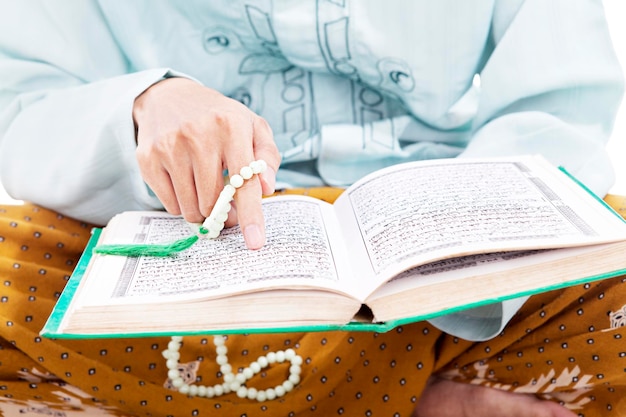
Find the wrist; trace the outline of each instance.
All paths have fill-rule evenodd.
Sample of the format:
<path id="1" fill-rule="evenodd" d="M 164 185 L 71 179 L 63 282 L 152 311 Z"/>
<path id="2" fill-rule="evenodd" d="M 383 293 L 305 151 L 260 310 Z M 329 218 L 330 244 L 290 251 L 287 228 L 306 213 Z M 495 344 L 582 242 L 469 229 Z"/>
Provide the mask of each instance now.
<path id="1" fill-rule="evenodd" d="M 198 84 L 197 82 L 187 78 L 175 76 L 165 76 L 149 86 L 136 97 L 133 104 L 132 115 L 135 131 L 135 137 L 137 140 L 137 133 L 147 111 L 152 107 L 153 103 L 163 102 L 164 99 L 163 92 L 170 89 L 176 89 L 187 84 Z"/>

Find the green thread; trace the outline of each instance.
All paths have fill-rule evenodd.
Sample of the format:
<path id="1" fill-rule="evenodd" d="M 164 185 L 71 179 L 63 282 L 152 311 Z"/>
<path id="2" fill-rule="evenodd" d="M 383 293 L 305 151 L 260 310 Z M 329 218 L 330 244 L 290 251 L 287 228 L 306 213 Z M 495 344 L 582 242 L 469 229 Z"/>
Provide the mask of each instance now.
<path id="1" fill-rule="evenodd" d="M 116 255 L 130 257 L 148 256 L 161 257 L 167 257 L 190 248 L 199 238 L 196 234 L 169 244 L 112 244 L 96 246 L 94 249 L 94 253 L 105 255 Z"/>

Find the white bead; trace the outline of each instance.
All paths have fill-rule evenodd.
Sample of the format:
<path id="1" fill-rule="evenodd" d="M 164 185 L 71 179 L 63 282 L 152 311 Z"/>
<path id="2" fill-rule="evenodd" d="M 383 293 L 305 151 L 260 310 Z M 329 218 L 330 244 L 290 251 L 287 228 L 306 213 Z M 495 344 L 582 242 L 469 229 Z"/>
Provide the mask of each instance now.
<path id="1" fill-rule="evenodd" d="M 260 364 L 258 362 L 254 361 L 255 362 L 250 363 L 249 367 L 255 374 L 258 373 L 262 369 Z"/>
<path id="2" fill-rule="evenodd" d="M 248 389 L 245 387 L 240 387 L 237 391 L 237 396 L 240 398 L 245 398 L 247 397 Z"/>
<path id="3" fill-rule="evenodd" d="M 169 352 L 168 357 L 169 359 L 173 359 L 177 361 L 180 359 L 180 352 L 178 351 L 167 351 Z"/>
<path id="4" fill-rule="evenodd" d="M 202 226 L 209 232 L 202 236 L 211 239 L 215 239 L 224 228 L 224 221 L 220 220 L 224 215 L 219 212 L 217 205 L 220 202 L 218 201 L 208 217 L 203 221 Z M 228 218 L 228 214 L 226 214 L 226 218 Z M 229 205 L 230 208 L 230 202 Z"/>
<path id="5" fill-rule="evenodd" d="M 295 385 L 299 383 L 300 381 L 300 376 L 297 374 L 291 374 L 288 379 L 291 382 Z"/>
<path id="6" fill-rule="evenodd" d="M 223 224 L 228 218 L 228 212 L 221 212 L 216 215 L 216 219 L 215 220 Z M 230 204 L 228 206 L 230 209 Z"/>
<path id="7" fill-rule="evenodd" d="M 287 380 L 283 382 L 282 387 L 286 390 L 284 391 L 289 392 L 294 389 L 294 384 L 289 380 Z"/>
<path id="8" fill-rule="evenodd" d="M 281 397 L 285 395 L 286 392 L 284 387 L 281 385 L 274 387 L 274 391 L 275 391 L 277 397 Z"/>
<path id="9" fill-rule="evenodd" d="M 265 392 L 267 400 L 271 400 L 275 399 L 277 395 L 275 389 L 271 388 L 269 388 L 265 390 Z"/>
<path id="10" fill-rule="evenodd" d="M 258 162 L 259 166 L 259 173 L 260 173 L 264 172 L 267 168 L 267 164 L 264 160 L 260 159 L 255 162 Z"/>
<path id="11" fill-rule="evenodd" d="M 170 368 L 167 375 L 169 376 L 167 377 L 173 380 L 180 377 L 180 371 L 179 373 L 178 369 L 172 369 Z"/>
<path id="12" fill-rule="evenodd" d="M 253 370 L 249 367 L 243 369 L 242 373 L 246 379 L 246 380 L 251 378 L 255 375 L 254 374 Z"/>
<path id="13" fill-rule="evenodd" d="M 243 166 L 245 167 L 242 167 L 239 174 L 244 180 L 248 180 L 249 179 L 253 176 L 253 172 L 252 168 L 248 166 Z"/>
<path id="14" fill-rule="evenodd" d="M 254 388 L 248 388 L 247 393 L 247 398 L 253 400 L 257 398 L 257 394 L 258 394 L 256 389 Z"/>
<path id="15" fill-rule="evenodd" d="M 246 378 L 243 374 L 239 373 L 235 376 L 235 381 L 236 381 L 242 384 L 245 383 L 246 379 Z"/>
<path id="16" fill-rule="evenodd" d="M 230 383 L 234 381 L 235 381 L 235 375 L 231 373 L 230 373 L 223 375 L 223 378 L 226 383 Z"/>
<path id="17" fill-rule="evenodd" d="M 224 222 L 223 222 L 218 219 L 219 215 L 219 214 L 213 217 L 207 228 L 211 231 L 214 230 L 218 230 L 216 231 L 221 232 L 224 227 Z"/>
<path id="18" fill-rule="evenodd" d="M 172 358 L 170 358 L 165 361 L 165 365 L 167 368 L 168 369 L 177 369 L 178 367 L 178 359 Z"/>
<path id="19" fill-rule="evenodd" d="M 170 341 L 168 344 L 168 350 L 171 351 L 178 351 L 180 347 L 180 343 L 174 341 Z"/>
<path id="20" fill-rule="evenodd" d="M 295 365 L 301 365 L 303 361 L 301 356 L 297 355 L 292 359 L 291 363 Z"/>
<path id="21" fill-rule="evenodd" d="M 180 377 L 173 378 L 172 381 L 172 385 L 177 388 L 180 388 L 184 383 L 183 379 L 179 376 Z"/>
<path id="22" fill-rule="evenodd" d="M 218 365 L 223 365 L 227 363 L 228 361 L 228 360 L 227 356 L 223 355 L 219 355 L 216 357 L 216 361 Z"/>
<path id="23" fill-rule="evenodd" d="M 290 349 L 285 350 L 285 359 L 289 360 L 290 361 L 296 356 L 295 352 L 293 349 L 289 348 Z"/>
<path id="24" fill-rule="evenodd" d="M 218 213 L 225 212 L 227 213 L 230 209 L 230 202 L 232 201 L 233 197 L 227 194 L 221 193 L 215 203 L 211 213 L 209 217 L 214 216 Z"/>
<path id="25" fill-rule="evenodd" d="M 213 398 L 215 395 L 215 391 L 214 387 L 207 387 L 206 390 L 206 397 L 209 398 Z"/>
<path id="26" fill-rule="evenodd" d="M 198 386 L 194 385 L 190 385 L 188 390 L 188 394 L 192 396 L 196 396 L 198 393 Z"/>
<path id="27" fill-rule="evenodd" d="M 275 355 L 276 355 L 276 362 L 281 363 L 285 361 L 285 355 L 284 351 L 277 351 Z"/>
<path id="28" fill-rule="evenodd" d="M 232 198 L 220 195 L 216 201 L 212 210 L 209 217 L 213 220 L 217 217 L 218 214 L 223 213 L 227 213 L 230 209 L 230 205 Z"/>
<path id="29" fill-rule="evenodd" d="M 242 387 L 241 383 L 237 381 L 234 381 L 229 384 L 228 385 L 230 391 L 235 391 L 235 392 L 241 388 L 239 387 Z"/>
<path id="30" fill-rule="evenodd" d="M 257 401 L 262 402 L 266 401 L 267 399 L 267 395 L 265 390 L 259 390 L 257 394 Z"/>
<path id="31" fill-rule="evenodd" d="M 230 384 L 225 383 L 221 384 L 222 388 L 223 388 L 223 393 L 226 394 L 227 394 L 234 390 L 231 388 L 231 384 Z"/>
<path id="32" fill-rule="evenodd" d="M 250 167 L 252 171 L 254 174 L 258 174 L 262 172 L 262 168 L 263 166 L 261 162 L 259 161 L 254 161 L 250 163 Z"/>
<path id="33" fill-rule="evenodd" d="M 236 191 L 236 188 L 230 184 L 226 184 L 220 194 L 221 197 L 222 195 L 230 201 L 233 198 Z"/>
<path id="34" fill-rule="evenodd" d="M 226 346 L 225 345 L 221 345 L 216 347 L 216 352 L 218 355 L 222 355 L 224 356 L 226 355 L 228 350 Z"/>
<path id="35" fill-rule="evenodd" d="M 219 396 L 223 395 L 224 391 L 223 386 L 221 385 L 215 385 L 214 388 L 214 396 Z"/>
<path id="36" fill-rule="evenodd" d="M 184 384 L 179 388 L 179 392 L 183 394 L 188 394 L 190 391 L 190 386 L 186 384 Z"/>
<path id="37" fill-rule="evenodd" d="M 213 219 L 213 220 L 207 227 L 209 231 L 218 231 L 218 233 L 224 228 L 224 224 L 223 222 L 219 222 L 217 219 Z"/>
<path id="38" fill-rule="evenodd" d="M 258 358 L 256 362 L 263 368 L 267 367 L 269 363 L 266 357 L 264 356 L 262 356 Z"/>
<path id="39" fill-rule="evenodd" d="M 225 339 L 223 336 L 219 335 L 214 335 L 213 342 L 215 346 L 217 346 L 224 345 L 225 341 Z"/>
<path id="40" fill-rule="evenodd" d="M 220 366 L 220 371 L 224 374 L 228 374 L 232 373 L 232 366 L 228 363 L 227 363 Z"/>
<path id="41" fill-rule="evenodd" d="M 243 185 L 244 181 L 243 177 L 237 174 L 236 174 L 231 177 L 230 178 L 230 185 L 231 185 L 236 188 L 239 188 Z"/>
<path id="42" fill-rule="evenodd" d="M 180 344 L 182 342 L 183 338 L 182 336 L 171 336 L 171 340 L 175 342 Z"/>
<path id="43" fill-rule="evenodd" d="M 266 355 L 267 361 L 269 364 L 277 362 L 276 361 L 276 353 L 274 352 L 270 352 Z"/>
<path id="44" fill-rule="evenodd" d="M 207 394 L 207 390 L 209 389 L 205 386 L 203 385 L 199 385 L 197 391 L 197 395 L 201 397 L 205 397 Z"/>
<path id="45" fill-rule="evenodd" d="M 301 373 L 301 367 L 298 365 L 291 365 L 290 368 L 290 374 L 300 375 Z"/>

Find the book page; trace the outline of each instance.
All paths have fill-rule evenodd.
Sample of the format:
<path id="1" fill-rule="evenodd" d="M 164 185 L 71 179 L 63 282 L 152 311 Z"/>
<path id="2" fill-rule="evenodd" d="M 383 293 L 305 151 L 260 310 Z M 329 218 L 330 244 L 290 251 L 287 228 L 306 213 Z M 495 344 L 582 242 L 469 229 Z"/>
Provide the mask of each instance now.
<path id="1" fill-rule="evenodd" d="M 412 266 L 440 259 L 470 254 L 511 250 L 563 247 L 617 240 L 625 237 L 626 229 L 623 221 L 595 201 L 594 197 L 556 168 L 551 167 L 543 159 L 526 157 L 512 160 L 446 160 L 400 165 L 366 177 L 347 190 L 335 204 L 344 232 L 352 240 L 362 240 L 365 244 L 354 250 L 360 261 L 354 266 L 363 274 L 383 275 L 386 279 Z"/>
<path id="2" fill-rule="evenodd" d="M 84 289 L 84 304 L 115 303 L 135 303 L 140 298 L 157 302 L 172 298 L 203 297 L 215 297 L 267 288 L 321 288 L 342 292 L 339 277 L 345 267 L 345 256 L 340 247 L 333 252 L 328 236 L 340 228 L 335 224 L 330 204 L 310 198 L 295 196 L 264 199 L 263 207 L 265 216 L 267 243 L 262 249 L 254 251 L 246 249 L 239 227 L 224 229 L 217 239 L 201 239 L 190 248 L 172 257 L 143 257 L 131 258 L 95 255 L 90 274 L 89 286 Z M 122 215 L 105 229 L 103 243 L 169 243 L 193 233 L 182 219 L 165 213 L 139 212 Z M 323 212 L 329 212 L 332 216 L 326 221 Z"/>
<path id="3" fill-rule="evenodd" d="M 565 248 L 561 249 L 548 249 L 502 252 L 468 255 L 455 258 L 440 260 L 410 268 L 394 277 L 372 294 L 371 299 L 376 299 L 404 292 L 408 289 L 425 288 L 437 284 L 453 281 L 466 279 L 476 276 L 509 271 L 529 265 L 541 265 L 556 261 L 565 261 L 574 257 L 601 250 L 605 245 L 593 245 L 589 246 Z M 519 281 L 524 281 L 518 277 L 511 277 L 507 284 L 511 289 Z M 549 280 L 544 284 L 548 286 L 558 284 Z"/>

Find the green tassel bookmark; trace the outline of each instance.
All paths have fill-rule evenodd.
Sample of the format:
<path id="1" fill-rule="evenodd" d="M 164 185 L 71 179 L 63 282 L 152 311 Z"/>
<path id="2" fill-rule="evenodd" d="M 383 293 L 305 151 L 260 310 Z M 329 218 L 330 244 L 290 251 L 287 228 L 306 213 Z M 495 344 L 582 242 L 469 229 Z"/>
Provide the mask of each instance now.
<path id="1" fill-rule="evenodd" d="M 184 238 L 172 243 L 166 244 L 112 244 L 96 246 L 93 251 L 95 253 L 105 255 L 113 255 L 131 257 L 147 256 L 160 257 L 166 257 L 174 255 L 189 248 L 200 239 L 196 234 L 189 237 Z"/>

